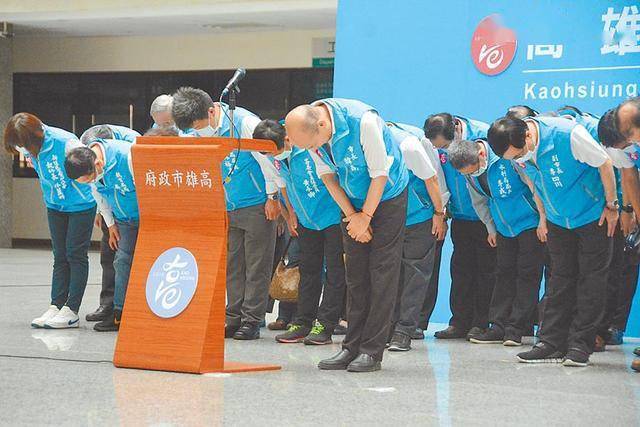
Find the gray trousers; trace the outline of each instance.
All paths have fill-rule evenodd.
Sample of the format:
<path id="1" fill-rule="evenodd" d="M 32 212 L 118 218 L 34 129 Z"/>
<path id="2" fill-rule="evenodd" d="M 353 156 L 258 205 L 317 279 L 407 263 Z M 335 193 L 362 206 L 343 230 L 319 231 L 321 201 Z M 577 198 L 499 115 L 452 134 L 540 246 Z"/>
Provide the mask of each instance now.
<path id="1" fill-rule="evenodd" d="M 394 331 L 410 336 L 418 326 L 420 314 L 423 305 L 434 268 L 434 261 L 436 241 L 431 233 L 432 225 L 432 219 L 428 221 L 406 227 L 405 232 L 402 254 L 401 272 L 393 320 L 394 325 Z"/>
<path id="2" fill-rule="evenodd" d="M 259 325 L 263 319 L 266 309 L 274 254 L 276 235 L 276 221 L 267 221 L 264 210 L 264 203 L 232 211 L 227 213 L 229 223 L 227 253 L 227 281 L 226 286 L 227 294 L 226 325 L 239 325 L 245 323 Z"/>

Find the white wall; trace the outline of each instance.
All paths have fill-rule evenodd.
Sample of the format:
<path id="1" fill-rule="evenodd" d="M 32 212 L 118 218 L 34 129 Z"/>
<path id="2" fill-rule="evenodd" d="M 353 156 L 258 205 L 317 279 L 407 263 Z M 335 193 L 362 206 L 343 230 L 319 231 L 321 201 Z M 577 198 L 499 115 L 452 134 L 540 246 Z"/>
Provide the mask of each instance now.
<path id="1" fill-rule="evenodd" d="M 268 68 L 297 68 L 310 67 L 312 63 L 312 39 L 318 37 L 330 37 L 335 35 L 335 30 L 232 33 L 214 35 L 195 35 L 160 37 L 81 37 L 77 38 L 55 37 L 16 37 L 13 41 L 13 68 L 14 72 L 163 71 L 232 69 L 239 67 L 263 69 Z"/>

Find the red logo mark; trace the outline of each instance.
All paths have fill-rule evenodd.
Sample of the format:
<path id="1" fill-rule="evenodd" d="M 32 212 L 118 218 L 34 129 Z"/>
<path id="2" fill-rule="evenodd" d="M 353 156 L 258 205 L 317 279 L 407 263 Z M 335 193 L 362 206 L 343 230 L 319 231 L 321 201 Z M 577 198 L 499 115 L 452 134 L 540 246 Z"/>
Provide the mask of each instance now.
<path id="1" fill-rule="evenodd" d="M 484 18 L 478 25 L 472 37 L 471 46 L 471 53 L 474 64 L 481 73 L 491 76 L 499 74 L 506 70 L 514 58 L 517 47 L 517 42 L 516 35 L 514 31 L 502 25 L 499 15 L 494 14 Z"/>

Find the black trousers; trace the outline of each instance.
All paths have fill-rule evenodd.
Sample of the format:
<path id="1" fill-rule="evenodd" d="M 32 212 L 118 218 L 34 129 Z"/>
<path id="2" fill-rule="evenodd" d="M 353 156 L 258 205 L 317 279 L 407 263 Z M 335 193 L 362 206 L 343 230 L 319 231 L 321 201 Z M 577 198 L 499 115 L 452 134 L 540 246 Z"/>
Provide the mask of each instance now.
<path id="1" fill-rule="evenodd" d="M 427 288 L 427 290 L 420 314 L 418 327 L 424 330 L 428 328 L 430 318 L 436 305 L 438 292 L 439 279 L 442 253 L 442 249 L 444 244 L 444 240 L 440 241 L 437 241 L 435 247 L 433 272 Z"/>
<path id="2" fill-rule="evenodd" d="M 419 318 L 433 270 L 433 266 L 436 241 L 431 233 L 432 225 L 432 219 L 424 222 L 406 227 L 403 248 L 401 271 L 395 308 L 393 317 L 394 331 L 409 336 L 414 333 L 419 323 Z"/>
<path id="3" fill-rule="evenodd" d="M 623 331 L 625 330 L 630 312 L 632 301 L 636 291 L 638 276 L 638 265 L 633 264 L 631 258 L 624 252 L 625 240 L 623 233 L 618 226 L 613 239 L 613 253 L 608 275 L 608 280 L 606 306 L 602 322 L 600 324 L 598 334 L 604 337 L 608 335 L 607 329 L 611 327 Z"/>
<path id="4" fill-rule="evenodd" d="M 548 245 L 551 261 L 551 276 L 546 288 L 543 320 L 538 335 L 539 339 L 561 350 L 575 348 L 588 354 L 592 353 L 597 328 L 604 311 L 608 273 L 614 241 L 606 236 L 606 225 L 600 227 L 596 221 L 571 230 L 548 223 Z"/>
<path id="5" fill-rule="evenodd" d="M 104 220 L 103 218 L 101 225 L 102 237 L 100 244 L 100 262 L 102 269 L 102 285 L 99 304 L 113 309 L 115 286 L 115 270 L 113 266 L 115 255 L 115 251 L 110 248 L 109 243 L 109 232 Z"/>
<path id="6" fill-rule="evenodd" d="M 380 203 L 371 222 L 373 233 L 373 239 L 365 244 L 357 242 L 348 235 L 345 223 L 342 224 L 343 240 L 346 257 L 347 309 L 348 328 L 342 347 L 354 354 L 367 354 L 378 360 L 382 359 L 390 328 L 398 287 L 405 227 L 407 198 L 407 190 L 395 198 Z"/>
<path id="7" fill-rule="evenodd" d="M 316 318 L 331 334 L 339 321 L 342 313 L 345 289 L 345 273 L 342 229 L 337 224 L 320 231 L 305 228 L 301 225 L 298 226 L 300 253 L 300 279 L 297 314 L 294 322 L 300 325 L 311 327 Z M 323 292 L 323 266 L 325 259 L 327 270 L 326 284 Z M 322 294 L 322 303 L 318 306 L 321 294 Z"/>
<path id="8" fill-rule="evenodd" d="M 517 237 L 505 237 L 498 233 L 497 238 L 497 258 L 496 281 L 491 301 L 490 314 L 490 321 L 494 328 L 501 330 L 508 337 L 520 338 L 531 330 L 531 321 L 537 306 L 544 264 L 544 245 L 539 241 L 535 228 L 521 232 Z"/>
<path id="9" fill-rule="evenodd" d="M 463 330 L 468 330 L 473 327 L 486 328 L 488 324 L 489 307 L 495 281 L 496 249 L 491 247 L 486 240 L 488 235 L 484 224 L 480 221 L 471 221 L 452 219 L 451 236 L 453 244 L 453 251 L 451 259 L 451 275 L 450 306 L 452 314 L 449 324 Z"/>

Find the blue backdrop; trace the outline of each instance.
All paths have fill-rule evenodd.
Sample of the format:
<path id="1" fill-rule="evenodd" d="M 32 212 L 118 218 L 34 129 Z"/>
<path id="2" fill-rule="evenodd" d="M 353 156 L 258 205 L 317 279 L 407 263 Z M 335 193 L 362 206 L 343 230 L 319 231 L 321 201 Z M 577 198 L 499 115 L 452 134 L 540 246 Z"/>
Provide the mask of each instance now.
<path id="1" fill-rule="evenodd" d="M 334 96 L 356 98 L 375 106 L 385 119 L 415 124 L 421 127 L 428 114 L 445 111 L 489 122 L 503 115 L 509 105 L 526 104 L 541 112 L 554 109 L 565 104 L 575 105 L 584 111 L 600 114 L 628 97 L 637 95 L 640 81 L 640 2 L 592 0 L 585 2 L 570 0 L 502 1 L 340 0 L 338 8 Z M 431 321 L 446 323 L 450 316 L 448 304 L 450 242 L 446 243 L 443 258 L 438 304 Z M 640 337 L 640 292 L 635 299 L 627 334 Z"/>

